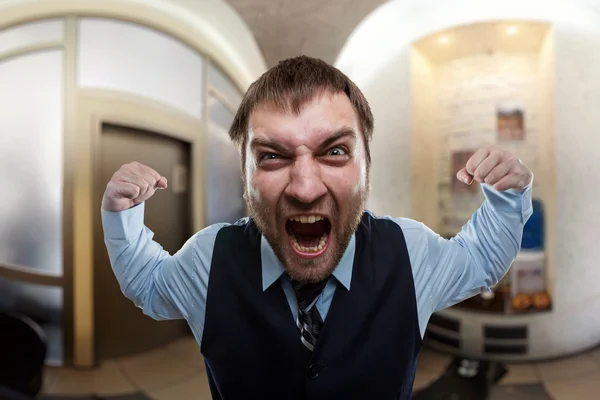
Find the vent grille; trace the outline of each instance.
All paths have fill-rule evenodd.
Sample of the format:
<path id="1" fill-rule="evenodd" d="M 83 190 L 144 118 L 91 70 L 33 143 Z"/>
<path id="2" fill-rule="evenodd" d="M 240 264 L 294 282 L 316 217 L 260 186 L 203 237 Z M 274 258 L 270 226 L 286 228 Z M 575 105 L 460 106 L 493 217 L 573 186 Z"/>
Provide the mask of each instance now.
<path id="1" fill-rule="evenodd" d="M 528 353 L 528 330 L 527 326 L 522 325 L 520 326 L 483 326 L 484 342 L 484 353 L 492 355 L 524 355 Z"/>
<path id="2" fill-rule="evenodd" d="M 495 326 L 484 326 L 484 338 L 501 339 L 527 339 L 528 335 L 527 328 L 526 326 L 505 326 L 501 327 Z"/>
<path id="3" fill-rule="evenodd" d="M 458 333 L 460 332 L 460 322 L 457 320 L 448 318 L 437 314 L 433 314 L 430 319 L 429 325 L 434 326 L 452 331 Z"/>

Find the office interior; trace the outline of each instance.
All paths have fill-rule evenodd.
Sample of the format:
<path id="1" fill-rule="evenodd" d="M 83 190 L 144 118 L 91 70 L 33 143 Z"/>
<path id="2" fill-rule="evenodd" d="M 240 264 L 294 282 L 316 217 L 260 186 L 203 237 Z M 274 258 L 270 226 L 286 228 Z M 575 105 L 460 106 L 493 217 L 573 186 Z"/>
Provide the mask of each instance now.
<path id="1" fill-rule="evenodd" d="M 102 235 L 100 204 L 105 185 L 119 166 L 134 159 L 161 171 L 169 178 L 170 188 L 146 204 L 145 222 L 165 249 L 174 254 L 193 233 L 216 222 L 233 222 L 246 215 L 237 149 L 226 134 L 248 86 L 281 58 L 303 54 L 320 57 L 341 69 L 362 89 L 372 108 L 376 123 L 372 145 L 372 188 L 368 208 L 377 214 L 410 217 L 448 238 L 454 236 L 484 199 L 478 185 L 463 186 L 453 177 L 475 149 L 496 144 L 515 153 L 534 172 L 533 214 L 526 226 L 520 252 L 507 275 L 491 290 L 431 316 L 414 384 L 415 398 L 428 399 L 444 391 L 459 398 L 595 400 L 600 388 L 600 268 L 598 195 L 600 132 L 600 7 L 583 0 L 567 2 L 400 0 L 277 1 L 91 0 L 1 0 L 0 5 L 0 115 L 0 176 L 4 186 L 0 200 L 0 311 L 27 317 L 46 344 L 38 399 L 124 398 L 166 400 L 211 398 L 200 350 L 184 321 L 154 322 L 124 297 L 111 270 Z M 485 382 L 485 393 L 468 398 L 473 376 Z"/>

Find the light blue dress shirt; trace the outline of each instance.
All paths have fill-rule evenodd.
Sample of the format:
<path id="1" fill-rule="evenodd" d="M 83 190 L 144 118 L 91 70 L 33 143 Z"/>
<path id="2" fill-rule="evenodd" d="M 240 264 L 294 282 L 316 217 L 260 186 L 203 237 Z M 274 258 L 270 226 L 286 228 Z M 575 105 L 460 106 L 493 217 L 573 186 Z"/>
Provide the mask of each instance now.
<path id="1" fill-rule="evenodd" d="M 448 307 L 489 288 L 497 283 L 506 273 L 519 252 L 524 224 L 532 214 L 531 183 L 521 191 L 511 190 L 500 192 L 485 184 L 481 185 L 486 199 L 470 220 L 455 237 L 448 239 L 442 238 L 420 222 L 405 218 L 384 217 L 397 223 L 403 231 L 413 274 L 420 330 L 422 337 L 432 312 Z M 212 225 L 193 235 L 176 254 L 171 255 L 153 240 L 153 232 L 144 225 L 144 203 L 122 212 L 102 211 L 105 240 L 112 267 L 123 293 L 148 315 L 157 320 L 186 318 L 198 342 L 202 340 L 212 255 L 216 235 L 227 223 Z M 297 312 L 297 300 L 290 281 L 284 274 L 284 268 L 263 236 L 261 243 L 263 291 L 274 284 L 281 284 L 290 306 L 290 318 L 296 319 Z M 355 243 L 354 235 L 343 256 L 316 303 L 323 320 L 326 318 L 335 290 L 351 290 Z"/>

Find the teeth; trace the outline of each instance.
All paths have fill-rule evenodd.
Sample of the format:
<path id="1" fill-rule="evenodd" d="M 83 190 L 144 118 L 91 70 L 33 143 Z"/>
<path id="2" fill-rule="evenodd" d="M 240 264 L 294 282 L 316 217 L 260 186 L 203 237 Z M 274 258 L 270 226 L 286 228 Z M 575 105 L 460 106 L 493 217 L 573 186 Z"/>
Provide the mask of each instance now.
<path id="1" fill-rule="evenodd" d="M 294 236 L 291 236 L 292 245 L 298 250 L 305 253 L 314 253 L 319 251 L 323 249 L 327 242 L 328 236 L 325 232 L 321 238 L 318 245 L 316 246 L 310 247 L 306 247 L 299 244 Z"/>
<path id="2" fill-rule="evenodd" d="M 312 223 L 320 221 L 324 219 L 323 217 L 314 215 L 306 216 L 302 215 L 304 216 L 301 216 L 290 218 L 290 220 L 303 223 Z"/>

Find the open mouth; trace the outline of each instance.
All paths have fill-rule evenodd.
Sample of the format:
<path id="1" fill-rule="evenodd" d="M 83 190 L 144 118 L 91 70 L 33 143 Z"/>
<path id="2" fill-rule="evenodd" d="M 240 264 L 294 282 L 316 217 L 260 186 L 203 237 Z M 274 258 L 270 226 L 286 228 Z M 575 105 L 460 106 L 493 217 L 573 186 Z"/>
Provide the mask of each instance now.
<path id="1" fill-rule="evenodd" d="M 331 229 L 331 224 L 329 220 L 321 216 L 313 215 L 304 215 L 288 219 L 286 223 L 286 231 L 290 237 L 291 247 L 299 254 L 305 256 L 317 256 L 323 253 L 326 249 L 329 242 L 329 238 Z"/>

